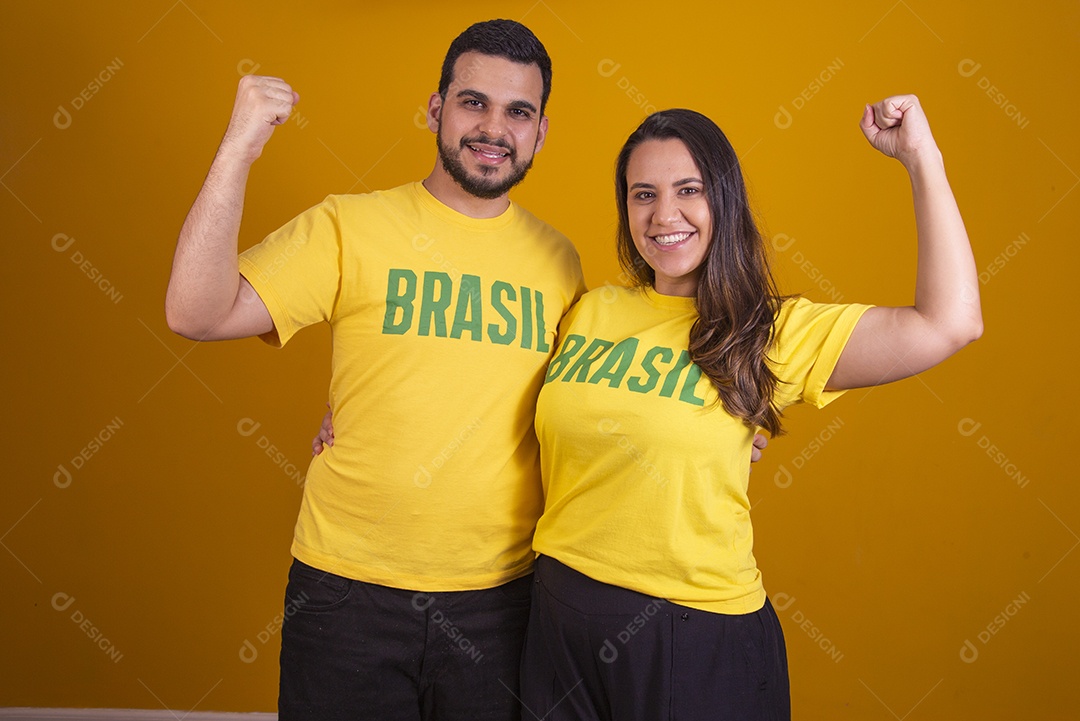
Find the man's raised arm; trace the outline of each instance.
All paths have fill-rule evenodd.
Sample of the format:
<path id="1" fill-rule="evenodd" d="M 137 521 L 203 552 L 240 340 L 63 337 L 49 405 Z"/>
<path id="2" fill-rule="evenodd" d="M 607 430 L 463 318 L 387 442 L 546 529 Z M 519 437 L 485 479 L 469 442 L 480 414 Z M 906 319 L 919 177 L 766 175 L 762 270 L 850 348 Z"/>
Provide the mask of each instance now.
<path id="1" fill-rule="evenodd" d="M 193 340 L 220 340 L 262 335 L 275 329 L 265 305 L 238 270 L 238 237 L 249 170 L 277 126 L 286 121 L 299 97 L 283 79 L 246 75 L 240 82 L 230 123 L 199 194 L 189 212 L 179 235 L 166 298 L 166 319 L 171 330 Z"/>

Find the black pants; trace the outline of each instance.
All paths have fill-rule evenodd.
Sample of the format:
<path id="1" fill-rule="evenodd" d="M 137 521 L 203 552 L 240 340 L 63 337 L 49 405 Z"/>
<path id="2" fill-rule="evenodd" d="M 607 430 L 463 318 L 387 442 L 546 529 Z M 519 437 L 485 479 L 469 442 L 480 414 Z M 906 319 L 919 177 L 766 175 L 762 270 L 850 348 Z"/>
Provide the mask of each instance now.
<path id="1" fill-rule="evenodd" d="M 523 719 L 551 721 L 695 721 L 785 721 L 791 717 L 785 646 L 778 618 L 768 600 L 762 610 L 744 615 L 727 615 L 701 611 L 595 581 L 553 559 L 541 555 L 536 566 L 533 600 L 522 664 Z"/>
<path id="2" fill-rule="evenodd" d="M 461 720 L 519 721 L 518 674 L 530 599 L 531 575 L 492 589 L 431 594 L 390 588 L 348 579 L 294 561 L 289 573 L 282 638 L 279 714 L 280 721 L 326 721 L 371 719 L 381 721 Z"/>

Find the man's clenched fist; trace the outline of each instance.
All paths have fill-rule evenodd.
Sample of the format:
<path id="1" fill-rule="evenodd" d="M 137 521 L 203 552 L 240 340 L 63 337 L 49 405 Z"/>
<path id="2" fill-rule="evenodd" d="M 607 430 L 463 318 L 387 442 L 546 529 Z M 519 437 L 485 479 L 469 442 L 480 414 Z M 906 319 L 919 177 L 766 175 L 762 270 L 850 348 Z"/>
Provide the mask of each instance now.
<path id="1" fill-rule="evenodd" d="M 221 145 L 221 150 L 248 162 L 253 162 L 260 156 L 264 146 L 272 134 L 275 126 L 283 124 L 288 118 L 299 97 L 285 81 L 275 77 L 249 75 L 241 78 L 230 122 Z"/>

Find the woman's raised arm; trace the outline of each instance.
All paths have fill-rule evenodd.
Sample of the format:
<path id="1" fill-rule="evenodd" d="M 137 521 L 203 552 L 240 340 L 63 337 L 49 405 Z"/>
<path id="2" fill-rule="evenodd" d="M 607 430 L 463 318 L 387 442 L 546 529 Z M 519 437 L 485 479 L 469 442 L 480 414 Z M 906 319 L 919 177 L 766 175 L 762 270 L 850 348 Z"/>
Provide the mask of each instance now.
<path id="1" fill-rule="evenodd" d="M 877 385 L 909 377 L 938 364 L 981 336 L 983 328 L 976 267 L 967 234 L 944 170 L 943 160 L 917 97 L 911 94 L 890 97 L 865 109 L 860 125 L 872 147 L 902 163 L 911 178 L 918 239 L 918 262 L 914 307 L 875 307 L 864 314 L 852 334 L 828 382 L 828 389 L 844 389 Z"/>

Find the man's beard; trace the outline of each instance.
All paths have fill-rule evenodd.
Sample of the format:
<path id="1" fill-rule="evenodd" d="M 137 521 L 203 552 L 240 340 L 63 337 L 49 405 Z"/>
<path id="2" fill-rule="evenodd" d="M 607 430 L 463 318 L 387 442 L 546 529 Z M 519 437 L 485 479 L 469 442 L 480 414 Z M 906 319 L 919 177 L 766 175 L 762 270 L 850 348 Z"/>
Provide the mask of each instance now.
<path id="1" fill-rule="evenodd" d="M 472 175 L 467 171 L 458 154 L 453 154 L 445 147 L 440 127 L 436 137 L 439 156 L 444 169 L 459 186 L 469 194 L 482 199 L 494 199 L 503 195 L 524 179 L 532 164 L 532 157 L 527 163 L 519 164 L 516 159 L 518 154 L 501 143 L 482 138 L 462 139 L 458 153 L 471 143 L 482 143 L 504 148 L 509 151 L 510 174 L 500 181 Z M 491 171 L 497 172 L 498 168 L 490 168 Z"/>

